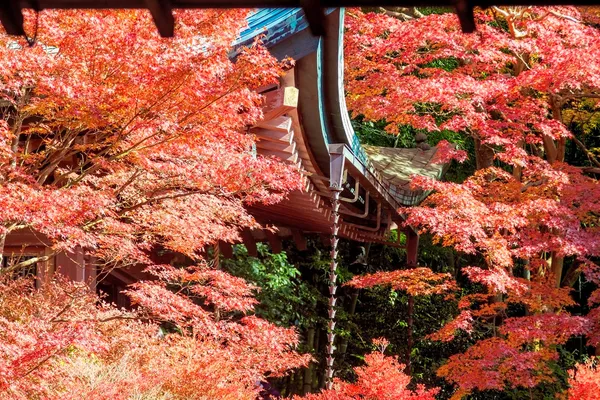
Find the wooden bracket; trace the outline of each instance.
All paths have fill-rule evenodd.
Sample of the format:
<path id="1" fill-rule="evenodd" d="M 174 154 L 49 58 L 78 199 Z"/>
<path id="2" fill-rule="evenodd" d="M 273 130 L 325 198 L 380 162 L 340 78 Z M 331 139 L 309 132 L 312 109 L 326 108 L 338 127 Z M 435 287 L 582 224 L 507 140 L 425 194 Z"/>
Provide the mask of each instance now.
<path id="1" fill-rule="evenodd" d="M 268 120 L 263 120 L 257 123 L 256 126 L 258 128 L 263 128 L 269 130 L 281 132 L 285 133 L 289 133 L 291 130 L 293 121 L 291 117 L 287 116 L 281 116 Z"/>
<path id="2" fill-rule="evenodd" d="M 272 252 L 276 254 L 281 253 L 282 249 L 282 243 L 279 237 L 274 233 L 269 230 L 265 230 L 265 233 L 269 243 L 271 247 Z"/>
<path id="3" fill-rule="evenodd" d="M 472 0 L 457 0 L 455 7 L 456 11 L 463 33 L 473 33 L 476 29 L 474 17 L 474 6 Z"/>
<path id="4" fill-rule="evenodd" d="M 248 252 L 248 255 L 252 257 L 257 257 L 258 255 L 256 242 L 250 230 L 245 230 L 242 232 L 242 236 L 243 242 Z"/>
<path id="5" fill-rule="evenodd" d="M 174 25 L 175 23 L 169 0 L 145 0 L 145 3 L 153 18 L 155 24 L 159 32 L 162 37 L 174 37 Z"/>
<path id="6" fill-rule="evenodd" d="M 264 116 L 262 120 L 267 121 L 279 117 L 297 108 L 299 95 L 299 89 L 290 86 L 268 92 L 264 95 L 265 99 L 265 105 L 263 109 Z"/>
<path id="7" fill-rule="evenodd" d="M 11 35 L 24 36 L 25 32 L 23 26 L 23 17 L 20 6 L 18 2 L 12 1 L 3 1 L 0 5 L 0 21 L 8 34 Z"/>
<path id="8" fill-rule="evenodd" d="M 296 229 L 292 229 L 292 233 L 294 242 L 298 250 L 303 251 L 307 250 L 307 243 L 306 239 L 304 235 L 300 230 Z"/>

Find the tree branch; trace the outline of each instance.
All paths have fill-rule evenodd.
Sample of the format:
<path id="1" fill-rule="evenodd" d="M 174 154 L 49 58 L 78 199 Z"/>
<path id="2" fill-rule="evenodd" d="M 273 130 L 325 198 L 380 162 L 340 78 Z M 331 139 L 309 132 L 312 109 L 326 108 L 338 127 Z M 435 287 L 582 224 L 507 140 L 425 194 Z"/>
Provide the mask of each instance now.
<path id="1" fill-rule="evenodd" d="M 14 272 L 22 268 L 28 267 L 38 262 L 43 262 L 48 260 L 56 254 L 55 252 L 44 256 L 32 258 L 16 264 L 12 266 L 5 268 L 0 269 L 0 275 L 6 275 Z"/>

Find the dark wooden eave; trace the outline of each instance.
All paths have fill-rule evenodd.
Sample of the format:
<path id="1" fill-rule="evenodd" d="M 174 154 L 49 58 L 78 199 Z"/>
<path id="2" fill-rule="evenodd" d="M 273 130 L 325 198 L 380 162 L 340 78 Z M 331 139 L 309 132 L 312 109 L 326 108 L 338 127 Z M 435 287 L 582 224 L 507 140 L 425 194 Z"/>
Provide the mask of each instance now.
<path id="1" fill-rule="evenodd" d="M 503 0 L 497 1 L 481 0 L 330 0 L 179 0 L 3 0 L 0 5 L 0 21 L 8 33 L 12 35 L 24 35 L 22 9 L 29 8 L 37 10 L 48 9 L 148 9 L 151 13 L 158 30 L 162 36 L 169 37 L 173 36 L 174 30 L 174 19 L 172 13 L 172 9 L 211 8 L 303 8 L 305 12 L 313 34 L 320 36 L 326 33 L 325 9 L 333 7 L 390 6 L 410 7 L 415 6 L 440 6 L 453 7 L 457 14 L 464 32 L 472 32 L 475 28 L 473 12 L 473 7 L 480 7 L 484 8 L 495 5 L 589 5 L 589 1 L 581 0 L 572 0 L 568 2 L 551 0 L 546 1 L 538 0 Z"/>

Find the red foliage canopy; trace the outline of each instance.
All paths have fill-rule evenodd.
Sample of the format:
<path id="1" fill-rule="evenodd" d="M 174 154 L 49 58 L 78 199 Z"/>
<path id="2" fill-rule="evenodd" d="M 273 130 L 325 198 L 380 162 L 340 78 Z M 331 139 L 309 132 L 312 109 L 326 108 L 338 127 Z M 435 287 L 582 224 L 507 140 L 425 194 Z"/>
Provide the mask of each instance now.
<path id="1" fill-rule="evenodd" d="M 281 72 L 278 62 L 259 44 L 245 50 L 233 62 L 229 57 L 230 46 L 244 24 L 247 10 L 176 11 L 176 39 L 163 39 L 157 35 L 149 13 L 142 11 L 44 11 L 39 13 L 37 22 L 33 14 L 25 15 L 30 32 L 37 23 L 36 44 L 29 46 L 24 39 L 0 35 L 0 107 L 3 117 L 0 123 L 0 232 L 2 236 L 18 229 L 31 229 L 46 235 L 54 244 L 55 250 L 71 250 L 79 246 L 108 264 L 147 263 L 147 251 L 154 248 L 165 248 L 196 259 L 205 246 L 217 240 L 231 241 L 239 239 L 238 226 L 254 227 L 257 223 L 244 211 L 244 205 L 253 202 L 277 202 L 290 190 L 299 188 L 299 175 L 291 168 L 274 160 L 254 156 L 251 151 L 254 139 L 244 131 L 261 117 L 262 98 L 253 89 L 276 80 Z"/>
<path id="2" fill-rule="evenodd" d="M 375 340 L 382 346 L 381 351 L 375 351 L 365 356 L 365 366 L 354 368 L 358 379 L 353 383 L 345 382 L 338 379 L 335 380 L 333 389 L 324 391 L 318 394 L 309 395 L 302 398 L 309 400 L 351 400 L 358 399 L 381 400 L 387 399 L 402 400 L 434 400 L 440 388 L 427 389 L 422 385 L 418 385 L 414 391 L 407 388 L 412 378 L 403 372 L 405 366 L 392 357 L 385 356 L 383 353 L 387 344 L 386 340 Z"/>
<path id="3" fill-rule="evenodd" d="M 459 301 L 460 314 L 430 338 L 450 341 L 457 330 L 470 330 L 485 326 L 499 335 L 479 342 L 463 354 L 454 356 L 437 372 L 458 386 L 457 399 L 473 390 L 501 389 L 506 386 L 530 388 L 554 378 L 548 363 L 557 358 L 556 346 L 565 342 L 569 336 L 583 334 L 598 343 L 600 320 L 597 308 L 585 317 L 571 317 L 564 308 L 573 304 L 569 287 L 581 271 L 593 282 L 600 283 L 600 268 L 591 261 L 600 255 L 600 184 L 589 170 L 565 163 L 566 142 L 571 139 L 595 168 L 600 162 L 562 122 L 562 109 L 568 102 L 600 97 L 600 30 L 588 24 L 596 10 L 567 7 L 494 7 L 476 12 L 477 31 L 469 35 L 462 34 L 455 14 L 429 15 L 404 22 L 381 13 L 348 12 L 345 50 L 347 103 L 353 114 L 366 120 L 387 122 L 386 130 L 395 134 L 404 124 L 434 132 L 446 129 L 460 133 L 474 143 L 477 171 L 461 183 L 441 182 L 423 177 L 413 177 L 412 188 L 433 191 L 421 206 L 400 210 L 408 215 L 407 224 L 432 234 L 436 242 L 482 258 L 482 265 L 462 268 L 469 280 L 484 285 L 486 293 L 469 294 Z M 397 285 L 398 277 L 411 272 L 401 271 L 355 279 L 361 287 L 378 284 Z M 441 142 L 439 161 L 464 160 L 466 153 Z M 532 315 L 507 319 L 507 303 L 521 303 Z M 516 268 L 527 270 L 523 278 L 513 276 Z M 574 257 L 577 261 L 566 266 L 565 257 Z"/>

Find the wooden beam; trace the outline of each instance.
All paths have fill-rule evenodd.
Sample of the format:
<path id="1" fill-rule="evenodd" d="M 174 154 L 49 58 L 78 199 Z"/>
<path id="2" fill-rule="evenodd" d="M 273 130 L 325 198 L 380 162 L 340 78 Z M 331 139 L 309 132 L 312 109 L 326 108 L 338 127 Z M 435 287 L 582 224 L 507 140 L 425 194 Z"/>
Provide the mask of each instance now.
<path id="1" fill-rule="evenodd" d="M 278 83 L 272 83 L 262 86 L 259 87 L 253 90 L 256 92 L 259 93 L 267 92 L 272 90 L 277 89 L 280 87 Z"/>
<path id="2" fill-rule="evenodd" d="M 173 8 L 189 9 L 194 8 L 252 8 L 263 7 L 286 8 L 304 7 L 311 31 L 322 34 L 327 26 L 324 21 L 323 8 L 348 6 L 355 7 L 373 7 L 373 0 L 367 0 L 264 0 L 171 0 Z M 116 8 L 137 9 L 149 7 L 148 0 L 2 0 L 2 5 L 13 8 L 31 8 L 33 4 L 37 4 L 42 8 L 81 9 L 112 9 Z M 455 6 L 464 32 L 471 32 L 475 26 L 473 15 L 473 6 L 488 7 L 493 3 L 488 0 L 471 0 L 467 1 L 453 0 L 438 0 L 426 2 L 419 0 L 377 0 L 377 6 L 407 7 L 422 6 Z M 564 5 L 564 0 L 501 0 L 495 5 L 520 5 L 524 6 L 537 5 Z M 1 22 L 10 34 L 22 35 L 22 24 L 11 18 L 2 18 Z M 570 0 L 569 5 L 588 5 L 590 0 Z"/>
<path id="3" fill-rule="evenodd" d="M 122 269 L 116 268 L 112 270 L 111 270 L 109 274 L 113 276 L 126 285 L 132 284 L 133 283 L 137 281 L 137 279 L 126 272 Z"/>
<path id="4" fill-rule="evenodd" d="M 296 153 L 296 146 L 295 142 L 290 143 L 284 142 L 278 142 L 266 140 L 258 140 L 256 143 L 256 147 L 259 149 L 279 151 L 287 153 Z"/>
<path id="5" fill-rule="evenodd" d="M 405 231 L 406 237 L 407 261 L 407 265 L 413 267 L 417 266 L 418 252 L 419 235 L 413 231 L 414 230 L 410 228 Z"/>
<path id="6" fill-rule="evenodd" d="M 298 250 L 303 251 L 307 250 L 307 242 L 305 237 L 303 233 L 298 229 L 292 229 L 292 234 L 294 242 Z"/>
<path id="7" fill-rule="evenodd" d="M 266 121 L 279 117 L 288 112 L 297 108 L 299 91 L 294 87 L 287 87 L 265 93 L 265 104 L 263 108 L 264 117 L 263 120 Z"/>
<path id="8" fill-rule="evenodd" d="M 279 151 L 266 150 L 262 149 L 259 153 L 261 155 L 266 157 L 270 157 L 273 156 L 278 158 L 285 162 L 296 163 L 298 159 L 298 157 L 297 153 L 287 153 Z"/>
<path id="9" fill-rule="evenodd" d="M 290 132 L 292 125 L 292 118 L 288 116 L 281 116 L 268 120 L 263 120 L 255 125 L 256 127 L 276 131 L 287 133 Z"/>
<path id="10" fill-rule="evenodd" d="M 282 249 L 282 243 L 279 237 L 274 233 L 269 230 L 265 230 L 265 233 L 269 243 L 271 247 L 272 252 L 276 254 L 281 253 Z"/>
<path id="11" fill-rule="evenodd" d="M 257 247 L 256 242 L 250 230 L 244 230 L 242 233 L 243 244 L 244 244 L 248 252 L 248 255 L 252 257 L 257 257 L 258 255 Z"/>
<path id="12" fill-rule="evenodd" d="M 233 251 L 232 244 L 227 242 L 219 241 L 219 246 L 218 244 L 219 251 L 225 258 L 229 259 L 233 258 Z"/>
<path id="13" fill-rule="evenodd" d="M 21 36 L 25 35 L 23 24 L 23 16 L 21 10 L 21 6 L 17 2 L 13 1 L 3 1 L 0 5 L 0 21 L 7 33 L 7 34 Z"/>
<path id="14" fill-rule="evenodd" d="M 260 140 L 265 140 L 285 143 L 290 144 L 293 142 L 293 133 L 281 131 L 273 130 L 269 130 L 261 128 L 251 128 L 250 133 L 254 134 Z"/>
<path id="15" fill-rule="evenodd" d="M 162 37 L 174 37 L 174 19 L 171 8 L 170 1 L 168 0 L 145 0 L 146 6 L 150 12 L 157 28 Z"/>

